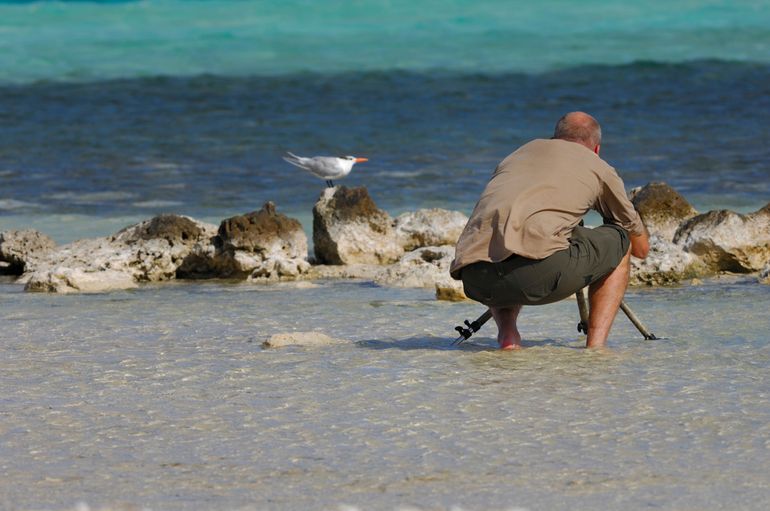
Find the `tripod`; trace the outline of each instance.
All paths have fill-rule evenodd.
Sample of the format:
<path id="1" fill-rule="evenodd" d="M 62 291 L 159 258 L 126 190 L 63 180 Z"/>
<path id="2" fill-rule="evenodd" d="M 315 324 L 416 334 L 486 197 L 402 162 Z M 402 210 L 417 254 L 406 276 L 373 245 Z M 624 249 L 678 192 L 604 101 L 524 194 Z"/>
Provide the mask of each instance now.
<path id="1" fill-rule="evenodd" d="M 465 327 L 456 325 L 455 329 L 460 335 L 451 345 L 458 345 L 470 338 L 476 332 L 493 316 L 488 308 L 479 318 L 472 322 L 464 320 Z M 588 333 L 588 323 L 589 311 L 584 289 L 580 289 L 576 294 L 579 312 L 580 320 L 577 327 L 578 332 Z M 644 326 L 635 314 L 625 302 L 621 300 L 620 308 L 646 340 L 655 340 L 659 339 Z"/>

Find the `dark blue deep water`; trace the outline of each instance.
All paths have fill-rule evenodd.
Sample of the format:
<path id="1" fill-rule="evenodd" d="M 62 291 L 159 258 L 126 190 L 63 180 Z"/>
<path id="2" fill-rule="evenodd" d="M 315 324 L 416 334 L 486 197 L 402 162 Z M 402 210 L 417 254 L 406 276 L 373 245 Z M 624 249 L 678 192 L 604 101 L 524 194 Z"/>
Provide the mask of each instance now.
<path id="1" fill-rule="evenodd" d="M 469 212 L 494 165 L 516 147 L 533 138 L 550 136 L 556 119 L 565 112 L 580 109 L 594 114 L 604 126 L 603 157 L 618 169 L 628 188 L 654 181 L 668 181 L 699 209 L 728 208 L 749 212 L 770 201 L 770 65 L 706 60 L 680 64 L 640 63 L 617 66 L 585 66 L 551 72 L 487 74 L 451 72 L 422 73 L 402 71 L 243 77 L 214 76 L 137 78 L 80 83 L 48 82 L 0 86 L 0 228 L 42 215 L 76 214 L 97 217 L 146 217 L 165 211 L 215 219 L 259 208 L 267 200 L 275 201 L 280 210 L 301 215 L 309 212 L 324 183 L 283 162 L 281 156 L 286 149 L 301 155 L 351 154 L 370 158 L 340 184 L 366 186 L 379 206 L 394 214 L 423 207 L 444 207 Z"/>

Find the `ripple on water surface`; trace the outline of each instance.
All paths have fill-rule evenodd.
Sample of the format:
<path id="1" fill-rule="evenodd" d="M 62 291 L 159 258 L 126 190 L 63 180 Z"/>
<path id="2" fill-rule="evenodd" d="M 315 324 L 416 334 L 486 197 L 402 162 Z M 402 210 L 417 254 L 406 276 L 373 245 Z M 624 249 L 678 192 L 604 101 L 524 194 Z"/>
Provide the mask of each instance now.
<path id="1" fill-rule="evenodd" d="M 282 285 L 270 287 L 223 283 L 169 284 L 104 295 L 57 296 L 24 293 L 8 282 L 0 283 L 3 328 L 0 332 L 0 383 L 3 389 L 0 429 L 0 503 L 10 508 L 61 509 L 80 501 L 106 506 L 127 502 L 159 509 L 260 506 L 276 509 L 332 507 L 345 503 L 365 509 L 391 509 L 408 504 L 426 508 L 506 509 L 513 505 L 536 509 L 613 508 L 628 507 L 761 509 L 768 500 L 770 414 L 766 376 L 770 361 L 767 309 L 770 288 L 739 280 L 668 289 L 634 290 L 626 300 L 652 331 L 670 339 L 646 342 L 624 317 L 617 318 L 609 351 L 584 351 L 575 331 L 576 309 L 574 301 L 523 310 L 521 322 L 527 349 L 515 354 L 494 351 L 493 326 L 485 326 L 470 345 L 452 349 L 453 326 L 482 312 L 478 305 L 435 302 L 430 291 L 385 289 L 361 282 L 320 282 L 313 286 Z M 350 342 L 327 347 L 263 349 L 260 342 L 273 333 L 315 330 Z"/>

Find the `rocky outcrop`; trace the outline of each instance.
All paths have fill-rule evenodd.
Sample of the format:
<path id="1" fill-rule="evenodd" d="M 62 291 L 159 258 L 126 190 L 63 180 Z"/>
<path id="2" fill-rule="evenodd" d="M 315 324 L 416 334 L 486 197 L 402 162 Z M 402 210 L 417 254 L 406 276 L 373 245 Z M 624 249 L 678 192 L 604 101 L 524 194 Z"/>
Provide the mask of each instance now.
<path id="1" fill-rule="evenodd" d="M 631 257 L 631 266 L 630 285 L 671 285 L 699 274 L 700 264 L 698 259 L 670 241 L 662 238 L 660 234 L 653 234 L 650 238 L 650 250 L 647 258 L 642 260 Z"/>
<path id="2" fill-rule="evenodd" d="M 392 226 L 392 219 L 387 213 L 377 208 L 375 204 L 364 187 L 348 189 L 345 185 L 332 188 L 325 188 L 313 209 L 313 238 L 316 261 L 323 264 L 387 264 L 397 261 L 404 252 Z"/>
<path id="3" fill-rule="evenodd" d="M 105 258 L 109 258 L 111 249 L 115 250 L 115 261 L 124 260 L 137 282 L 157 282 L 176 278 L 178 270 L 190 258 L 201 252 L 205 252 L 207 247 L 211 244 L 214 233 L 214 226 L 197 221 L 189 217 L 168 214 L 157 216 L 124 229 L 107 239 L 108 244 L 105 248 Z M 112 263 L 106 261 L 107 267 Z M 123 253 L 123 258 L 117 255 Z"/>
<path id="4" fill-rule="evenodd" d="M 454 256 L 454 242 L 468 220 L 463 214 L 439 209 L 421 210 L 399 216 L 396 220 L 377 208 L 365 188 L 326 188 L 315 207 L 313 232 L 317 262 L 325 263 L 311 266 L 307 258 L 307 238 L 299 222 L 276 212 L 275 204 L 266 203 L 261 210 L 223 220 L 218 228 L 180 215 L 161 215 L 124 229 L 110 237 L 81 240 L 58 247 L 47 237 L 35 231 L 7 231 L 0 234 L 0 273 L 23 273 L 19 280 L 29 290 L 56 292 L 100 292 L 134 287 L 139 283 L 185 278 L 238 278 L 257 282 L 349 278 L 368 280 L 384 286 L 435 288 L 437 299 L 466 300 L 461 283 L 450 278 L 447 270 Z M 663 183 L 652 183 L 633 192 L 632 197 L 650 231 L 650 255 L 644 260 L 632 259 L 631 285 L 665 285 L 720 272 L 758 273 L 760 281 L 770 283 L 770 204 L 748 215 L 722 210 L 699 214 L 680 195 Z M 404 247 L 417 247 L 404 254 Z"/>
<path id="5" fill-rule="evenodd" d="M 661 240 L 671 241 L 681 223 L 695 216 L 699 213 L 677 192 L 667 184 L 660 182 L 653 182 L 645 186 L 634 189 L 629 195 L 634 206 L 639 213 L 650 234 L 659 236 Z"/>
<path id="6" fill-rule="evenodd" d="M 687 252 L 698 257 L 708 272 L 726 271 L 744 273 L 761 271 L 770 261 L 770 204 L 755 212 L 745 215 L 726 210 L 717 210 L 695 216 L 681 225 L 675 234 L 674 243 Z"/>
<path id="7" fill-rule="evenodd" d="M 267 203 L 261 210 L 224 220 L 219 227 L 199 222 L 191 218 L 177 215 L 161 215 L 124 229 L 110 237 L 80 240 L 49 252 L 35 263 L 20 279 L 28 290 L 66 293 L 73 292 L 101 292 L 134 287 L 140 282 L 155 282 L 181 278 L 247 278 L 259 282 L 293 279 L 308 271 L 310 266 L 307 260 L 307 238 L 299 222 L 276 212 L 273 203 Z"/>
<path id="8" fill-rule="evenodd" d="M 422 247 L 449 245 L 454 245 L 462 232 L 468 220 L 467 216 L 460 212 L 436 208 L 430 209 L 421 209 L 414 212 L 408 212 L 398 216 L 395 220 L 394 227 L 399 240 L 405 251 L 409 251 Z"/>
<path id="9" fill-rule="evenodd" d="M 455 251 L 454 245 L 446 245 L 435 247 L 423 247 L 408 253 L 397 263 L 382 269 L 374 279 L 375 283 L 385 286 L 402 287 L 422 287 L 435 289 L 437 300 L 458 301 L 467 299 L 464 293 L 462 282 L 452 279 L 449 274 L 449 267 L 454 257 Z"/>
<path id="10" fill-rule="evenodd" d="M 190 218 L 176 215 L 161 215 L 122 230 L 111 237 L 81 240 L 59 247 L 35 263 L 34 267 L 20 278 L 28 290 L 66 293 L 73 292 L 101 292 L 135 287 L 138 282 L 156 282 L 175 278 L 177 270 L 194 252 L 211 243 L 215 230 L 215 226 L 198 222 Z"/>
<path id="11" fill-rule="evenodd" d="M 35 263 L 56 247 L 56 243 L 49 237 L 35 230 L 13 230 L 0 232 L 0 262 L 7 264 L 0 266 L 0 274 L 20 275 L 28 268 L 33 267 Z"/>
<path id="12" fill-rule="evenodd" d="M 662 285 L 675 283 L 688 278 L 724 272 L 746 273 L 760 271 L 770 260 L 770 203 L 759 211 L 746 215 L 726 210 L 710 211 L 700 215 L 680 194 L 664 183 L 652 183 L 631 192 L 630 196 L 634 205 L 640 213 L 650 233 L 650 255 L 643 261 L 632 259 L 631 284 Z"/>
<path id="13" fill-rule="evenodd" d="M 386 286 L 401 287 L 426 287 L 433 288 L 436 282 L 448 274 L 450 264 L 454 257 L 454 247 L 450 246 L 440 247 L 423 247 L 406 254 L 399 262 L 383 269 L 375 278 L 375 283 Z"/>
<path id="14" fill-rule="evenodd" d="M 197 253 L 197 257 L 191 257 L 179 268 L 178 273 L 181 278 L 246 278 L 263 281 L 271 281 L 296 278 L 309 270 L 310 265 L 307 261 L 307 238 L 299 221 L 276 212 L 275 205 L 268 201 L 261 210 L 225 219 L 221 222 L 212 247 Z"/>

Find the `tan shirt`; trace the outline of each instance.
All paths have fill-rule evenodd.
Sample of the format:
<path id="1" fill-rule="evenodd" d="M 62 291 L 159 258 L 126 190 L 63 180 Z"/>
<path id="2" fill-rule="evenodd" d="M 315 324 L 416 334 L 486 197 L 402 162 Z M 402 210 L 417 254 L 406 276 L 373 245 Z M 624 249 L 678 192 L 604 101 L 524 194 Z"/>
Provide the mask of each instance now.
<path id="1" fill-rule="evenodd" d="M 459 269 L 477 261 L 499 262 L 514 254 L 533 259 L 542 259 L 569 246 L 568 240 L 574 228 L 591 208 L 596 210 L 608 221 L 625 228 L 632 235 L 644 234 L 643 222 L 627 197 L 623 182 L 614 169 L 591 150 L 578 143 L 554 139 L 538 139 L 526 144 L 505 158 L 497 167 L 474 209 L 468 222 L 457 243 L 455 258 L 450 268 L 451 277 L 460 279 Z"/>

